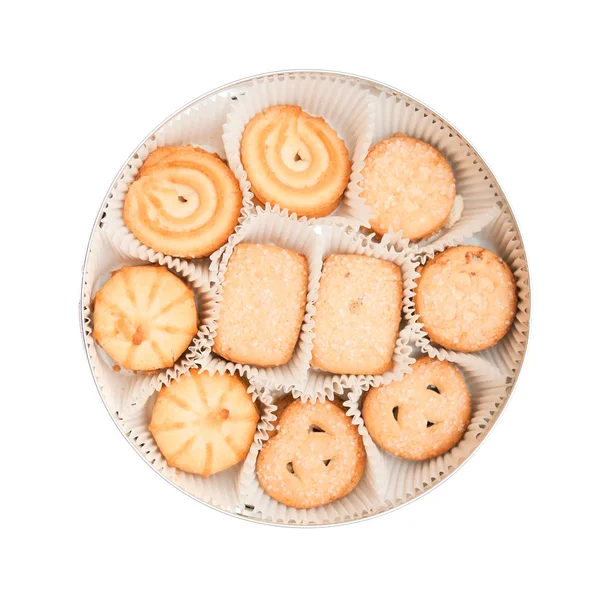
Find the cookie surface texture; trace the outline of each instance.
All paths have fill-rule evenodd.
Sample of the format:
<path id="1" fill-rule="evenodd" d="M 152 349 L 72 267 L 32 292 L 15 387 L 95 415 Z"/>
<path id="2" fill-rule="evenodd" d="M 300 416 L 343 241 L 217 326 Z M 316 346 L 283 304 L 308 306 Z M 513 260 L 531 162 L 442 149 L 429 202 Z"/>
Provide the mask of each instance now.
<path id="1" fill-rule="evenodd" d="M 357 428 L 343 410 L 331 402 L 303 403 L 297 399 L 285 409 L 280 418 L 278 432 L 266 442 L 258 457 L 256 471 L 261 486 L 274 499 L 288 506 L 296 508 L 312 508 L 325 505 L 350 493 L 358 484 L 364 472 L 366 457 L 364 446 Z"/>
<path id="2" fill-rule="evenodd" d="M 198 319 L 193 292 L 185 283 L 162 266 L 123 267 L 115 272 L 108 281 L 97 293 L 94 300 L 93 327 L 93 336 L 108 355 L 124 368 L 145 371 L 171 367 L 187 348 L 198 330 Z"/>
<path id="3" fill-rule="evenodd" d="M 262 244 L 238 244 L 229 260 L 225 274 L 216 336 L 214 342 L 214 351 L 229 361 L 265 367 L 279 366 L 291 360 L 300 332 L 305 312 L 308 282 L 307 258 L 302 254 L 279 247 Z"/>
<path id="4" fill-rule="evenodd" d="M 266 109 L 251 119 L 244 129 L 241 142 L 241 159 L 253 192 L 260 203 L 277 204 L 300 216 L 322 217 L 336 209 L 350 178 L 351 166 L 347 148 L 336 132 L 321 118 L 309 115 L 297 106 L 275 106 Z"/>
<path id="5" fill-rule="evenodd" d="M 418 359 L 412 367 L 412 373 L 404 375 L 403 379 L 377 388 L 371 388 L 364 399 L 362 411 L 365 424 L 375 443 L 387 451 L 401 458 L 416 460 L 431 459 L 447 452 L 461 440 L 470 421 L 471 403 L 469 391 L 461 372 L 448 362 L 426 357 Z"/>
<path id="6" fill-rule="evenodd" d="M 449 163 L 437 149 L 425 142 L 402 134 L 382 141 L 371 148 L 366 158 L 362 172 L 363 179 L 358 183 L 362 188 L 361 195 L 372 214 L 370 222 L 371 228 L 381 236 L 388 232 L 389 228 L 396 232 L 403 231 L 403 236 L 415 241 L 429 236 L 440 230 L 450 215 L 456 195 L 455 176 Z"/>
<path id="7" fill-rule="evenodd" d="M 199 258 L 208 256 L 215 250 L 225 243 L 237 224 L 242 205 L 242 194 L 237 180 L 229 168 L 217 155 L 189 146 L 169 146 L 159 148 L 152 152 L 142 166 L 135 181 L 131 185 L 124 199 L 123 217 L 127 226 L 140 241 L 154 250 L 168 255 L 186 258 Z"/>
<path id="8" fill-rule="evenodd" d="M 149 428 L 161 452 L 170 466 L 186 472 L 206 477 L 226 469 L 244 460 L 253 441 L 259 415 L 243 379 L 235 375 L 201 372 L 196 370 L 160 390 L 153 411 Z"/>
<path id="9" fill-rule="evenodd" d="M 512 272 L 501 258 L 487 249 L 474 246 L 459 246 L 448 249 L 426 262 L 417 281 L 415 304 L 419 319 L 432 341 L 448 349 L 464 352 L 480 351 L 496 344 L 509 330 L 516 314 L 517 302 L 516 286 Z"/>
<path id="10" fill-rule="evenodd" d="M 325 260 L 316 305 L 313 350 L 311 365 L 323 370 L 339 374 L 380 374 L 391 368 L 393 354 L 401 318 L 402 300 L 402 274 L 400 268 L 391 262 L 366 256 L 352 255 L 331 255 Z"/>

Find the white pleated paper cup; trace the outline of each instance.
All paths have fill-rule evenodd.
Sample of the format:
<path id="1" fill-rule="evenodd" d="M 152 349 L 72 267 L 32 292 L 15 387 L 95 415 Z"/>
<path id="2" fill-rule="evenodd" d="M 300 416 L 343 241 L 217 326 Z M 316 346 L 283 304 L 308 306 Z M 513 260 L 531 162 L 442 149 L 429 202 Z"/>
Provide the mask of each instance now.
<path id="1" fill-rule="evenodd" d="M 363 203 L 354 200 L 360 190 L 357 184 L 362 177 L 360 173 L 364 165 L 364 159 L 369 148 L 373 125 L 373 117 L 368 89 L 358 83 L 336 75 L 289 74 L 285 76 L 268 76 L 254 80 L 237 99 L 228 115 L 224 128 L 223 140 L 228 162 L 241 184 L 245 199 L 252 199 L 251 184 L 241 161 L 241 142 L 243 131 L 250 120 L 257 114 L 269 107 L 279 105 L 292 105 L 299 106 L 310 115 L 324 118 L 345 143 L 352 161 L 352 169 L 349 183 L 339 207 L 328 217 L 357 228 L 368 223 L 368 214 Z"/>
<path id="2" fill-rule="evenodd" d="M 373 98 L 374 125 L 372 141 L 372 145 L 401 133 L 425 141 L 439 150 L 449 162 L 455 175 L 457 198 L 453 211 L 446 224 L 441 231 L 430 237 L 412 244 L 417 252 L 440 251 L 449 246 L 454 245 L 475 234 L 492 221 L 499 211 L 499 193 L 493 184 L 486 166 L 478 160 L 472 148 L 463 140 L 439 117 L 412 100 L 385 92 L 381 93 Z M 387 239 L 392 243 L 401 243 L 403 239 L 402 232 L 390 232 Z M 359 193 L 358 202 L 365 203 Z"/>
<path id="3" fill-rule="evenodd" d="M 438 457 L 432 459 L 417 461 L 402 459 L 382 449 L 380 451 L 386 470 L 387 488 L 384 495 L 385 502 L 391 505 L 406 502 L 422 493 L 456 469 L 470 456 L 479 442 L 479 438 L 491 422 L 503 401 L 507 391 L 506 379 L 484 358 L 472 355 L 447 352 L 442 356 L 436 356 L 441 360 L 446 360 L 454 364 L 461 372 L 470 391 L 472 406 L 470 422 L 461 441 L 449 451 Z"/>
<path id="4" fill-rule="evenodd" d="M 206 477 L 199 475 L 187 473 L 169 465 L 160 451 L 152 434 L 148 428 L 150 424 L 153 408 L 159 392 L 154 392 L 144 403 L 140 410 L 117 418 L 118 424 L 140 455 L 167 479 L 189 494 L 202 501 L 210 504 L 218 508 L 232 512 L 241 513 L 244 507 L 240 504 L 239 481 L 244 461 L 240 462 L 225 470 Z M 260 415 L 256 435 L 260 435 L 267 425 L 269 414 L 269 401 L 265 396 L 264 389 L 249 384 L 247 390 L 258 408 Z M 183 377 L 191 375 L 189 371 Z"/>
<path id="5" fill-rule="evenodd" d="M 179 260 L 152 249 L 138 240 L 125 223 L 123 217 L 123 210 L 126 193 L 135 179 L 140 168 L 151 153 L 159 147 L 192 145 L 217 154 L 224 160 L 226 157 L 222 139 L 222 128 L 232 101 L 230 95 L 222 96 L 218 95 L 210 99 L 198 102 L 188 108 L 168 121 L 139 147 L 131 160 L 126 164 L 108 196 L 101 225 L 113 245 L 122 253 L 130 257 L 146 261 L 163 260 L 170 262 Z M 240 222 L 244 218 L 247 210 L 252 207 L 252 202 L 246 201 L 240 214 Z M 197 260 L 208 264 L 209 258 Z"/>
<path id="6" fill-rule="evenodd" d="M 88 348 L 91 365 L 97 381 L 105 396 L 120 416 L 140 410 L 148 397 L 164 385 L 168 385 L 195 366 L 194 360 L 206 355 L 209 351 L 206 342 L 208 331 L 203 324 L 207 319 L 207 305 L 202 298 L 208 289 L 207 269 L 196 269 L 195 265 L 178 259 L 169 261 L 166 257 L 155 257 L 148 262 L 129 257 L 119 249 L 114 247 L 103 231 L 99 231 L 94 238 L 86 265 L 83 302 L 85 343 Z M 92 336 L 93 328 L 93 300 L 97 292 L 108 280 L 112 273 L 126 266 L 148 265 L 149 264 L 161 265 L 166 267 L 191 287 L 195 294 L 199 323 L 199 329 L 188 348 L 172 367 L 151 372 L 133 371 L 122 368 L 111 358 L 105 352 Z"/>
<path id="7" fill-rule="evenodd" d="M 209 317 L 206 321 L 208 335 L 205 342 L 212 351 L 198 358 L 197 364 L 211 373 L 233 373 L 237 372 L 265 385 L 289 391 L 295 385 L 302 385 L 306 378 L 310 356 L 312 351 L 314 303 L 322 264 L 319 238 L 314 231 L 314 222 L 306 219 L 288 215 L 287 210 L 270 210 L 258 207 L 256 213 L 248 216 L 244 222 L 230 238 L 225 248 L 213 255 L 210 270 L 212 283 L 206 297 Z M 256 244 L 270 244 L 306 255 L 308 271 L 308 290 L 304 316 L 298 340 L 291 359 L 288 363 L 275 367 L 262 367 L 228 361 L 216 354 L 212 349 L 217 331 L 224 280 L 229 260 L 236 246 L 242 242 Z M 265 338 L 264 343 L 269 344 L 269 340 Z"/>
<path id="8" fill-rule="evenodd" d="M 384 507 L 383 498 L 387 482 L 386 469 L 380 452 L 373 442 L 365 427 L 358 405 L 361 392 L 359 388 L 348 390 L 341 396 L 346 413 L 357 427 L 362 438 L 366 453 L 365 471 L 357 487 L 346 496 L 331 503 L 320 507 L 308 509 L 298 509 L 286 506 L 270 497 L 260 485 L 256 473 L 256 466 L 258 455 L 268 437 L 268 432 L 273 429 L 277 400 L 286 394 L 282 391 L 272 391 L 271 396 L 272 406 L 268 411 L 270 415 L 265 429 L 257 433 L 242 469 L 240 479 L 240 493 L 245 509 L 245 514 L 268 522 L 287 524 L 314 524 L 321 525 L 344 522 L 376 513 Z"/>
<path id="9" fill-rule="evenodd" d="M 508 380 L 514 380 L 524 356 L 529 326 L 530 310 L 530 295 L 529 276 L 524 249 L 511 216 L 507 210 L 503 209 L 493 222 L 489 224 L 476 236 L 463 240 L 464 245 L 473 245 L 485 247 L 500 256 L 507 264 L 514 276 L 517 290 L 517 310 L 512 326 L 504 337 L 495 345 L 485 350 L 473 353 L 489 362 Z M 416 344 L 433 357 L 446 358 L 448 351 L 430 341 L 419 319 L 419 315 L 415 314 L 415 324 Z M 416 256 L 420 263 L 424 264 L 436 254 L 431 250 Z"/>
<path id="10" fill-rule="evenodd" d="M 306 382 L 303 386 L 298 384 L 292 389 L 293 397 L 314 402 L 325 398 L 332 400 L 334 394 L 340 394 L 346 389 L 356 386 L 363 387 L 375 387 L 402 377 L 404 373 L 410 372 L 410 365 L 415 361 L 411 357 L 411 350 L 408 344 L 408 338 L 415 324 L 414 309 L 414 291 L 417 274 L 416 269 L 418 265 L 408 247 L 398 248 L 374 241 L 372 237 L 366 237 L 359 233 L 334 225 L 319 225 L 322 250 L 322 260 L 333 254 L 363 255 L 391 262 L 400 268 L 402 275 L 402 316 L 392 358 L 392 368 L 382 374 L 377 375 L 369 374 L 334 374 L 311 366 L 308 371 Z M 318 288 L 315 299 L 318 300 Z"/>

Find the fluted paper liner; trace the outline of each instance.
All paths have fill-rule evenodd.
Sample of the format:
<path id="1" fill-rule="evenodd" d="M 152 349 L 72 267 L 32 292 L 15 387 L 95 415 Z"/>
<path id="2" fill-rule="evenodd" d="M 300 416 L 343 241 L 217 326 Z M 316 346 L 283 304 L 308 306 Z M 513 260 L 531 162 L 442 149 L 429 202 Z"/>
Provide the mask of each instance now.
<path id="1" fill-rule="evenodd" d="M 171 119 L 139 147 L 133 157 L 122 170 L 121 175 L 110 194 L 101 223 L 111 242 L 123 255 L 147 261 L 160 260 L 174 261 L 179 260 L 155 251 L 140 242 L 128 228 L 123 219 L 123 209 L 125 196 L 131 184 L 135 179 L 140 168 L 152 151 L 159 147 L 170 145 L 193 145 L 218 154 L 222 159 L 226 158 L 222 138 L 222 128 L 232 101 L 229 96 L 215 96 L 212 98 L 201 101 Z M 252 203 L 247 200 L 241 212 L 240 221 L 245 215 L 245 211 Z M 209 259 L 205 258 L 200 260 L 208 265 Z"/>
<path id="2" fill-rule="evenodd" d="M 152 410 L 158 394 L 154 392 L 150 398 L 146 401 L 142 409 L 123 418 L 119 418 L 117 422 L 140 455 L 160 473 L 184 491 L 204 502 L 225 510 L 241 512 L 238 483 L 244 460 L 229 468 L 208 477 L 187 473 L 168 465 L 148 428 L 151 420 Z M 264 390 L 249 383 L 248 391 L 259 410 L 260 416 L 256 435 L 260 435 L 266 428 L 269 416 L 269 405 L 265 403 Z M 190 376 L 189 372 L 182 376 Z"/>
<path id="3" fill-rule="evenodd" d="M 302 385 L 305 380 L 312 348 L 314 304 L 321 267 L 321 256 L 319 239 L 314 232 L 314 222 L 303 218 L 289 217 L 287 211 L 279 211 L 278 207 L 272 211 L 257 207 L 257 213 L 250 215 L 231 237 L 226 247 L 213 255 L 211 265 L 211 278 L 214 282 L 206 297 L 209 315 L 206 324 L 208 329 L 207 344 L 212 348 L 217 331 L 224 278 L 229 260 L 237 244 L 242 243 L 270 244 L 298 252 L 306 255 L 308 268 L 308 289 L 305 313 L 299 337 L 292 357 L 288 363 L 275 367 L 260 367 L 228 361 L 211 351 L 208 355 L 199 357 L 197 363 L 210 373 L 219 372 L 239 373 L 269 386 L 281 387 L 288 392 L 294 385 Z M 263 340 L 267 345 L 270 340 Z"/>
<path id="4" fill-rule="evenodd" d="M 443 479 L 469 457 L 479 442 L 479 438 L 492 420 L 499 407 L 504 401 L 507 391 L 507 385 L 505 380 L 496 369 L 481 357 L 453 352 L 445 352 L 443 359 L 454 363 L 461 371 L 469 388 L 472 405 L 471 419 L 466 432 L 461 441 L 445 454 L 429 460 L 413 461 L 399 458 L 381 449 L 380 450 L 387 472 L 388 483 L 384 501 L 392 505 L 405 502 L 418 495 L 439 480 Z"/>
<path id="5" fill-rule="evenodd" d="M 281 391 L 274 391 L 272 395 L 274 404 L 269 411 L 268 423 L 263 431 L 258 431 L 241 471 L 240 480 L 240 493 L 242 501 L 246 508 L 245 514 L 275 523 L 296 524 L 324 524 L 342 522 L 375 513 L 383 508 L 383 496 L 387 482 L 385 467 L 380 452 L 373 442 L 365 427 L 358 405 L 361 392 L 359 388 L 346 391 L 343 397 L 346 413 L 357 427 L 362 437 L 366 452 L 366 464 L 364 474 L 356 488 L 346 496 L 322 507 L 307 509 L 297 509 L 289 507 L 271 498 L 260 486 L 256 473 L 256 462 L 263 444 L 268 438 L 267 432 L 273 429 L 274 412 L 277 400 L 285 394 Z"/>
<path id="6" fill-rule="evenodd" d="M 530 299 L 529 276 L 524 249 L 510 213 L 505 207 L 493 222 L 486 226 L 479 236 L 465 239 L 462 243 L 483 246 L 499 255 L 508 265 L 514 276 L 517 289 L 517 312 L 510 330 L 497 344 L 483 351 L 472 353 L 484 359 L 494 366 L 508 380 L 513 380 L 524 355 L 529 325 Z M 416 315 L 416 344 L 433 357 L 444 358 L 449 354 L 445 349 L 431 343 Z M 429 251 L 416 257 L 423 264 L 434 256 L 435 252 Z"/>
<path id="7" fill-rule="evenodd" d="M 165 257 L 154 256 L 149 262 L 167 267 L 191 286 L 196 296 L 200 328 L 189 347 L 171 368 L 148 372 L 127 370 L 120 367 L 108 356 L 92 337 L 93 325 L 93 300 L 96 293 L 109 278 L 112 273 L 124 266 L 130 266 L 148 264 L 138 259 L 131 258 L 111 244 L 104 232 L 101 230 L 96 232 L 89 254 L 85 275 L 84 298 L 84 326 L 85 342 L 89 350 L 92 368 L 100 388 L 108 401 L 121 416 L 141 408 L 145 400 L 155 391 L 177 379 L 194 365 L 194 359 L 207 353 L 206 341 L 207 331 L 202 324 L 206 319 L 206 304 L 203 299 L 208 287 L 207 270 L 196 269 L 195 265 L 179 260 L 169 260 Z"/>
<path id="8" fill-rule="evenodd" d="M 365 374 L 361 375 L 335 374 L 311 367 L 308 372 L 307 382 L 304 386 L 296 385 L 292 391 L 294 397 L 312 400 L 327 398 L 332 400 L 334 393 L 340 394 L 344 389 L 355 386 L 378 386 L 402 377 L 403 373 L 409 372 L 413 360 L 410 355 L 411 350 L 408 344 L 408 337 L 414 323 L 414 306 L 413 302 L 417 263 L 413 259 L 407 244 L 402 247 L 395 248 L 390 245 L 375 242 L 372 237 L 366 237 L 359 233 L 334 225 L 320 225 L 323 262 L 331 254 L 351 254 L 368 256 L 389 261 L 400 267 L 402 274 L 403 299 L 402 316 L 392 360 L 393 364 L 392 368 L 380 375 Z M 318 289 L 316 296 L 318 300 Z"/>
<path id="9" fill-rule="evenodd" d="M 361 85 L 344 77 L 333 75 L 288 74 L 284 76 L 267 76 L 250 82 L 228 115 L 224 128 L 223 140 L 228 162 L 241 184 L 245 199 L 253 199 L 248 178 L 241 162 L 241 140 L 244 128 L 254 116 L 270 106 L 281 105 L 297 105 L 311 115 L 324 118 L 345 142 L 353 164 L 349 183 L 339 207 L 328 217 L 356 227 L 368 224 L 368 214 L 363 203 L 355 200 L 360 190 L 357 183 L 362 177 L 360 173 L 364 165 L 364 160 L 370 145 L 373 117 L 370 106 L 368 90 Z"/>
<path id="10" fill-rule="evenodd" d="M 473 150 L 450 125 L 411 99 L 382 92 L 372 100 L 375 121 L 372 142 L 372 146 L 400 132 L 429 143 L 443 153 L 451 165 L 456 179 L 456 193 L 462 198 L 463 206 L 459 219 L 453 222 L 455 215 L 451 214 L 450 220 L 442 230 L 429 238 L 418 241 L 413 246 L 417 252 L 439 251 L 464 239 L 474 235 L 497 216 L 499 209 L 500 191 L 494 186 L 491 175 L 485 166 L 477 159 Z M 388 241 L 395 244 L 402 242 L 402 232 L 390 232 L 387 237 Z M 363 199 L 359 197 L 358 201 L 364 203 Z"/>

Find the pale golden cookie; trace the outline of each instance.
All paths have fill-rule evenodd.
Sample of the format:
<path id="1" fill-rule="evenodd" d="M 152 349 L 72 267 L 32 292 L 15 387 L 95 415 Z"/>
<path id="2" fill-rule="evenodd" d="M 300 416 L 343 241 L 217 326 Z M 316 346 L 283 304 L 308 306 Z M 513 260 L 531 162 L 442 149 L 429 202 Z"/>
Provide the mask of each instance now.
<path id="1" fill-rule="evenodd" d="M 152 152 L 142 166 L 135 181 L 131 185 L 124 199 L 123 217 L 127 226 L 140 241 L 154 250 L 168 255 L 189 258 L 199 258 L 207 256 L 226 242 L 238 222 L 242 205 L 242 196 L 238 181 L 226 164 L 216 155 L 191 146 L 168 146 L 159 148 Z"/>
<path id="2" fill-rule="evenodd" d="M 198 474 L 206 477 L 226 469 L 244 460 L 253 441 L 259 415 L 243 379 L 235 375 L 194 371 L 168 386 L 161 389 L 153 409 L 149 428 L 161 452 L 170 466 L 189 473 Z"/>
<path id="3" fill-rule="evenodd" d="M 235 248 L 226 268 L 216 336 L 214 342 L 214 351 L 228 361 L 266 367 L 278 366 L 286 363 L 291 359 L 301 330 L 307 298 L 308 272 L 306 257 L 299 253 L 275 246 L 259 244 L 239 244 Z"/>
<path id="4" fill-rule="evenodd" d="M 303 403 L 296 399 L 281 414 L 278 433 L 266 442 L 257 459 L 256 472 L 260 485 L 274 499 L 293 508 L 313 508 L 327 504 L 350 493 L 359 483 L 365 469 L 366 455 L 362 439 L 357 428 L 343 410 L 331 402 Z"/>
<path id="5" fill-rule="evenodd" d="M 371 228 L 381 235 L 387 234 L 390 227 L 394 231 L 402 231 L 404 236 L 414 241 L 430 236 L 440 230 L 450 215 L 456 194 L 455 178 L 451 166 L 442 154 L 435 148 L 423 141 L 399 133 L 395 136 L 382 141 L 371 148 L 366 158 L 362 172 L 363 179 L 358 183 L 362 188 L 361 195 L 373 215 L 370 221 Z"/>
<path id="6" fill-rule="evenodd" d="M 416 460 L 431 459 L 447 452 L 461 440 L 470 421 L 471 407 L 470 395 L 462 374 L 451 363 L 425 357 L 414 362 L 411 373 L 404 375 L 403 379 L 377 388 L 371 388 L 364 399 L 362 412 L 365 424 L 374 441 L 385 450 L 401 458 Z"/>
<path id="7" fill-rule="evenodd" d="M 380 374 L 392 367 L 392 358 L 400 324 L 402 303 L 402 274 L 400 268 L 391 262 L 366 256 L 352 255 L 332 255 L 325 260 L 316 305 L 313 347 L 311 366 L 337 374 Z"/>
<path id="8" fill-rule="evenodd" d="M 333 129 L 321 118 L 310 116 L 297 106 L 275 106 L 266 109 L 251 119 L 244 129 L 241 142 L 241 159 L 251 185 L 252 190 L 259 202 L 277 204 L 300 216 L 321 217 L 333 212 L 337 207 L 350 178 L 351 166 L 346 146 Z"/>
<path id="9" fill-rule="evenodd" d="M 446 250 L 425 263 L 417 283 L 415 302 L 419 319 L 432 342 L 449 349 L 464 352 L 472 352 L 482 350 L 494 345 L 508 332 L 516 314 L 517 300 L 516 286 L 512 272 L 501 258 L 486 249 L 474 246 L 457 246 Z"/>
<path id="10" fill-rule="evenodd" d="M 93 336 L 107 354 L 124 368 L 145 371 L 171 367 L 187 348 L 197 332 L 198 322 L 194 293 L 182 281 L 163 266 L 146 266 L 124 267 L 114 273 L 108 281 L 97 293 L 94 300 L 93 327 Z"/>

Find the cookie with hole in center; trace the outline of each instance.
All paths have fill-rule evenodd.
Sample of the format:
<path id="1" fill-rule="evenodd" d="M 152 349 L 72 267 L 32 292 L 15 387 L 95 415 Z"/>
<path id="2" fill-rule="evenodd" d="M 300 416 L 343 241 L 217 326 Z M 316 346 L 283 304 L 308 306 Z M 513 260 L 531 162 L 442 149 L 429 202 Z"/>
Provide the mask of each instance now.
<path id="1" fill-rule="evenodd" d="M 399 133 L 393 137 L 383 140 L 371 148 L 366 158 L 362 172 L 361 195 L 372 214 L 370 221 L 371 228 L 380 235 L 386 234 L 390 228 L 395 232 L 402 231 L 403 235 L 413 241 L 428 237 L 440 230 L 451 214 L 456 194 L 455 176 L 450 165 L 444 156 L 435 148 L 426 142 Z"/>
<path id="2" fill-rule="evenodd" d="M 251 396 L 247 391 L 247 385 L 244 380 L 236 375 L 202 372 L 195 370 L 161 389 L 154 405 L 149 428 L 161 452 L 170 466 L 186 472 L 206 477 L 226 469 L 244 460 L 253 441 L 259 415 Z"/>
<path id="3" fill-rule="evenodd" d="M 94 300 L 93 327 L 93 336 L 108 355 L 126 369 L 146 371 L 171 367 L 188 347 L 197 331 L 198 319 L 193 291 L 180 279 L 163 266 L 147 266 L 124 267 L 113 273 L 111 277 L 97 293 Z"/>
<path id="4" fill-rule="evenodd" d="M 401 458 L 416 460 L 431 459 L 447 452 L 461 440 L 470 421 L 471 399 L 465 380 L 459 370 L 447 361 L 423 357 L 414 362 L 411 373 L 404 375 L 403 379 L 377 388 L 371 388 L 364 399 L 362 410 L 365 425 L 374 441 L 385 450 Z"/>
<path id="5" fill-rule="evenodd" d="M 457 246 L 446 250 L 427 261 L 421 270 L 416 289 L 415 304 L 419 319 L 432 342 L 452 350 L 463 352 L 471 352 L 483 350 L 494 345 L 504 337 L 512 325 L 517 310 L 517 292 L 513 274 L 507 265 L 499 256 L 484 248 L 473 246 Z"/>
<path id="6" fill-rule="evenodd" d="M 277 433 L 266 442 L 258 456 L 256 470 L 258 481 L 267 494 L 279 502 L 294 508 L 313 508 L 325 505 L 349 494 L 359 483 L 364 471 L 366 460 L 364 445 L 357 427 L 339 406 L 329 401 L 312 404 L 297 400 L 290 403 L 282 412 Z"/>

